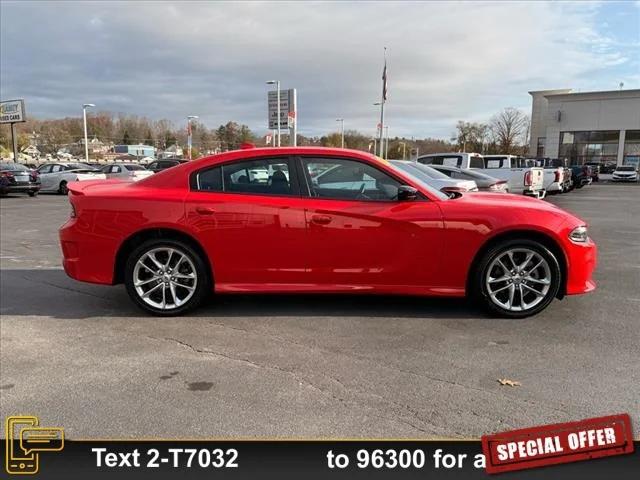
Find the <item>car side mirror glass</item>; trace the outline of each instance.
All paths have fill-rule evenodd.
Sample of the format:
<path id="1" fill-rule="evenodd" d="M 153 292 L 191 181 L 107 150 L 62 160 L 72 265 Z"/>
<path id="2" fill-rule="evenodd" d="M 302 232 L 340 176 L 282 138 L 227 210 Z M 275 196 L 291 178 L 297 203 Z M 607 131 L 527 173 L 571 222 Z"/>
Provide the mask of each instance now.
<path id="1" fill-rule="evenodd" d="M 416 188 L 406 185 L 402 185 L 398 187 L 398 192 L 397 197 L 398 201 L 411 201 L 416 200 L 418 195 L 418 191 Z"/>

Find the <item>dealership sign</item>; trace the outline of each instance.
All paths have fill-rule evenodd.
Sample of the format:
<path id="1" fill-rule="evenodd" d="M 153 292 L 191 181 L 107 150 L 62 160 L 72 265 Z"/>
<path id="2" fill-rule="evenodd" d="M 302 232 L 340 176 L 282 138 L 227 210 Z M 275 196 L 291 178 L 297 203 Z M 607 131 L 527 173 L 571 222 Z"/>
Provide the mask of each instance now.
<path id="1" fill-rule="evenodd" d="M 293 128 L 296 116 L 296 89 L 280 90 L 280 129 L 287 130 L 285 129 Z M 274 130 L 278 128 L 278 110 L 277 91 L 268 91 L 268 121 L 269 129 Z"/>
<path id="2" fill-rule="evenodd" d="M 20 99 L 14 100 L 4 101 L 0 102 L 0 124 L 26 122 L 26 116 L 24 106 L 24 100 Z"/>

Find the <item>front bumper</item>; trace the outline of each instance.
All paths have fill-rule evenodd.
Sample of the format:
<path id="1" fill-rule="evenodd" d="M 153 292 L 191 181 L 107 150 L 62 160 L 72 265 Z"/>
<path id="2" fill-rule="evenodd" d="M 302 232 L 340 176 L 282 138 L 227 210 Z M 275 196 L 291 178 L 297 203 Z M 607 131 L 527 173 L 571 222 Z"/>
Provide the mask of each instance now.
<path id="1" fill-rule="evenodd" d="M 627 176 L 621 177 L 623 176 L 618 176 L 614 175 L 613 177 L 612 175 L 612 181 L 620 181 L 637 182 L 638 180 L 638 175 L 632 176 Z"/>
<path id="2" fill-rule="evenodd" d="M 587 242 L 583 244 L 575 243 L 567 239 L 567 246 L 565 250 L 567 257 L 567 271 L 566 294 L 569 295 L 584 294 L 592 291 L 596 288 L 596 284 L 592 277 L 597 264 L 597 245 L 589 238 Z"/>

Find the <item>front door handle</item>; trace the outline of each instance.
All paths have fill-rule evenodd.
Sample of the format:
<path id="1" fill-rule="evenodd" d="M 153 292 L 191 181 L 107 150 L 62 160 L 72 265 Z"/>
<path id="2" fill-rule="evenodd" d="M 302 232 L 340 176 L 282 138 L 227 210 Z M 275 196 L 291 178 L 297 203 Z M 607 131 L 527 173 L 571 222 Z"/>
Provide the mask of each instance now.
<path id="1" fill-rule="evenodd" d="M 327 215 L 312 215 L 311 220 L 311 222 L 320 225 L 326 225 L 330 223 L 332 219 L 331 216 Z"/>
<path id="2" fill-rule="evenodd" d="M 195 210 L 198 214 L 203 215 L 211 215 L 215 213 L 215 210 L 211 208 L 207 207 L 196 207 Z"/>

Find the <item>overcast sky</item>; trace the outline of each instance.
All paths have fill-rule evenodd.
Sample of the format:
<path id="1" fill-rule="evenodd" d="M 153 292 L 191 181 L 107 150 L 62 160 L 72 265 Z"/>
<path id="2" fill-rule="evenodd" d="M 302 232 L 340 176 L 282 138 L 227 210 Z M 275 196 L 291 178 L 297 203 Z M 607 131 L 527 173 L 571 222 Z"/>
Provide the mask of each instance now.
<path id="1" fill-rule="evenodd" d="M 503 107 L 514 106 L 530 112 L 530 90 L 562 88 L 581 90 L 614 90 L 623 81 L 626 88 L 640 88 L 640 3 L 446 2 L 417 3 L 351 2 L 314 3 L 258 2 L 234 3 L 208 2 L 0 2 L 0 92 L 3 99 L 25 98 L 28 115 L 44 118 L 80 115 L 82 102 L 96 103 L 99 110 L 136 114 L 156 119 L 167 118 L 178 124 L 193 113 L 211 128 L 230 120 L 248 124 L 257 134 L 266 134 L 266 79 L 280 79 L 283 87 L 298 89 L 299 133 L 320 136 L 337 129 L 336 117 L 345 117 L 345 127 L 373 134 L 379 113 L 373 103 L 380 100 L 383 46 L 388 47 L 389 97 L 385 112 L 391 135 L 450 138 L 457 120 L 484 121 Z"/>

